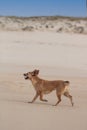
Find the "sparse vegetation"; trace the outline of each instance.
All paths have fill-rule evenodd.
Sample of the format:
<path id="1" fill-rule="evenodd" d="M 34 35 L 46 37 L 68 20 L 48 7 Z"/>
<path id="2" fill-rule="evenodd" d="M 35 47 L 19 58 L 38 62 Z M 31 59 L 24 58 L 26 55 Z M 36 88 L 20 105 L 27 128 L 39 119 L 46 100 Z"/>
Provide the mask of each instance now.
<path id="1" fill-rule="evenodd" d="M 84 28 L 82 27 L 75 27 L 74 31 L 77 33 L 83 33 L 84 32 Z"/>
<path id="2" fill-rule="evenodd" d="M 58 32 L 62 32 L 63 30 L 63 28 L 61 27 L 56 31 Z"/>
<path id="3" fill-rule="evenodd" d="M 33 31 L 34 29 L 34 27 L 32 26 L 27 26 L 21 29 L 24 31 Z"/>
<path id="4" fill-rule="evenodd" d="M 43 30 L 47 30 L 49 29 L 50 31 L 61 32 L 67 32 L 80 33 L 87 34 L 87 18 L 79 18 L 71 17 L 55 16 L 50 16 L 34 17 L 23 17 L 9 16 L 3 17 L 5 16 L 0 16 L 0 29 L 6 30 L 5 29 L 13 31 L 17 30 L 26 31 L 42 30 L 45 29 Z"/>
<path id="5" fill-rule="evenodd" d="M 49 26 L 48 25 L 45 26 L 48 30 Z"/>

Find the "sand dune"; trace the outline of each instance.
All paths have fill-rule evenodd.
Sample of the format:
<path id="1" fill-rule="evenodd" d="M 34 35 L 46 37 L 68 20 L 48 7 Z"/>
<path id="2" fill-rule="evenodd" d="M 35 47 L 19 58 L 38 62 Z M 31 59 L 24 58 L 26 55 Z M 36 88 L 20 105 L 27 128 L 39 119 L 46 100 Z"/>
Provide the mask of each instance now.
<path id="1" fill-rule="evenodd" d="M 31 31 L 29 32 L 34 31 L 47 31 L 59 33 L 65 33 L 63 32 L 72 33 L 76 33 L 87 34 L 87 18 L 82 18 L 66 17 L 56 16 L 40 17 L 15 17 L 17 16 L 6 17 L 0 16 L 0 30 L 18 31 Z"/>
<path id="2" fill-rule="evenodd" d="M 37 130 L 55 130 L 59 129 L 64 130 L 86 130 L 87 128 L 87 71 L 87 36 L 79 34 L 71 34 L 61 33 L 63 34 L 58 33 L 45 31 L 46 32 L 37 31 L 39 32 L 31 32 L 1 31 L 0 34 L 0 130 Z M 30 81 L 25 81 L 22 73 L 36 69 L 34 68 L 40 69 L 40 77 L 51 80 L 56 79 L 60 79 L 69 80 L 71 84 L 70 85 L 70 91 L 73 96 L 75 105 L 74 107 L 71 106 L 70 101 L 66 98 L 62 96 L 62 102 L 56 107 L 51 106 L 56 103 L 57 99 L 54 92 L 44 97 L 48 99 L 48 103 L 43 103 L 38 100 L 33 104 L 28 104 L 27 102 L 32 100 L 33 96 L 34 96 L 35 92 Z"/>

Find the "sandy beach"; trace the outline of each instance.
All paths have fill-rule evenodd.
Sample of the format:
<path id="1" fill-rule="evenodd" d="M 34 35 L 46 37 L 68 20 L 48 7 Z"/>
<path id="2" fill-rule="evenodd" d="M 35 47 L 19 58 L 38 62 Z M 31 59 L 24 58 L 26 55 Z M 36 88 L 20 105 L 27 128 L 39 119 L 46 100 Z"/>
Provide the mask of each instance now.
<path id="1" fill-rule="evenodd" d="M 47 31 L 21 32 L 23 31 L 0 31 L 0 130 L 56 130 L 60 129 L 61 130 L 87 130 L 87 36 L 82 34 L 63 33 L 59 33 Z M 40 69 L 40 77 L 44 79 L 53 80 L 57 79 L 70 80 L 70 92 L 73 97 L 74 103 L 74 107 L 71 106 L 69 99 L 63 96 L 62 101 L 57 107 L 51 106 L 56 103 L 57 99 L 56 96 L 55 91 L 48 95 L 43 96 L 48 99 L 48 103 L 44 103 L 37 99 L 32 105 L 26 102 L 31 101 L 35 94 L 35 91 L 30 81 L 24 81 L 23 73 L 34 70 L 32 69 Z"/>

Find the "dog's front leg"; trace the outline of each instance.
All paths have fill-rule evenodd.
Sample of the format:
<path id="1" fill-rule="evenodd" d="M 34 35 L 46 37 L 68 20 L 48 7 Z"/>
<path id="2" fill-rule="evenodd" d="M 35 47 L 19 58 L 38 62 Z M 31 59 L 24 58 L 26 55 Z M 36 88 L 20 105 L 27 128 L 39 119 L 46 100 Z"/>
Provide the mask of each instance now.
<path id="1" fill-rule="evenodd" d="M 47 101 L 49 100 L 43 99 L 43 93 L 40 93 L 40 100 L 45 102 L 49 102 Z"/>
<path id="2" fill-rule="evenodd" d="M 27 103 L 32 103 L 38 98 L 39 94 L 37 92 L 36 94 L 32 101 L 30 102 Z"/>

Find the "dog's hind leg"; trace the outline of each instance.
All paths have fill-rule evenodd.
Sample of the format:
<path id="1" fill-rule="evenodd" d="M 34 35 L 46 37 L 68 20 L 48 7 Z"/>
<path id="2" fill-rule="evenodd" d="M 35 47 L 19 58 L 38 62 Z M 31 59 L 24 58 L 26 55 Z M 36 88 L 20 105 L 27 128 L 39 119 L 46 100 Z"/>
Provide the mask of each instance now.
<path id="1" fill-rule="evenodd" d="M 74 105 L 72 97 L 69 93 L 70 92 L 65 92 L 64 95 L 65 96 L 69 98 L 72 105 L 73 106 Z"/>
<path id="2" fill-rule="evenodd" d="M 52 106 L 57 106 L 61 101 L 61 95 L 58 95 L 57 93 L 58 100 L 56 104 Z"/>
<path id="3" fill-rule="evenodd" d="M 40 93 L 40 100 L 45 102 L 49 102 L 47 101 L 49 100 L 43 99 L 43 93 Z"/>
<path id="4" fill-rule="evenodd" d="M 38 98 L 39 94 L 37 92 L 36 94 L 32 101 L 30 102 L 27 103 L 32 103 Z"/>

